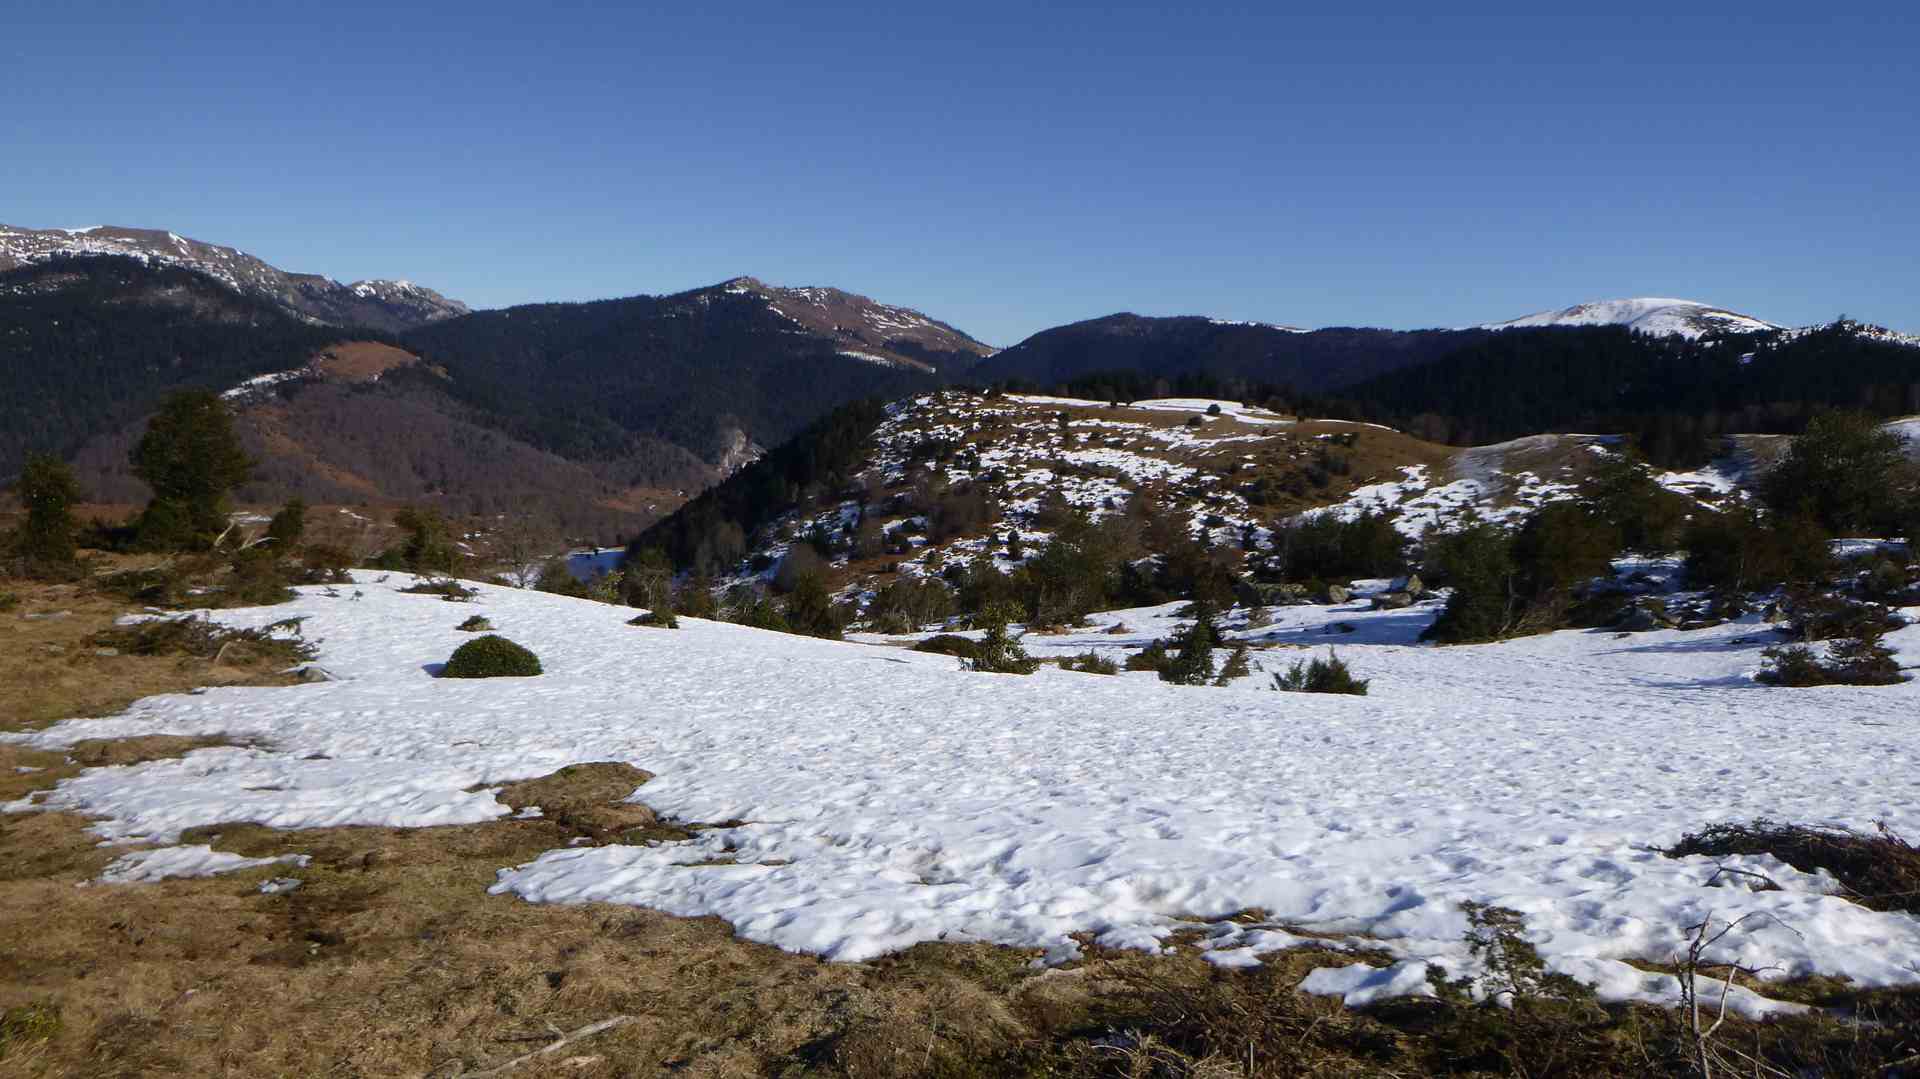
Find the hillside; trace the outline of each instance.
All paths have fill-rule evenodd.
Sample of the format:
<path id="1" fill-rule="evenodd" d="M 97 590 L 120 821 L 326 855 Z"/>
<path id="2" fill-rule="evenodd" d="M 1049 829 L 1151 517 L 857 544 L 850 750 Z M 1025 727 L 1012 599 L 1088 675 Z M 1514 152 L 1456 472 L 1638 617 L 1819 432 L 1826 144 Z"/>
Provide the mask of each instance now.
<path id="1" fill-rule="evenodd" d="M 969 374 L 970 380 L 982 383 L 1002 382 L 1046 390 L 1095 374 L 1125 371 L 1162 379 L 1199 375 L 1312 393 L 1340 388 L 1377 374 L 1434 360 L 1483 336 L 1479 331 L 1410 331 L 1339 328 L 1314 330 L 1196 317 L 1149 317 L 1123 313 L 1044 330 L 978 364 Z"/>
<path id="2" fill-rule="evenodd" d="M 770 580 L 790 549 L 808 545 L 825 558 L 835 586 L 852 595 L 870 594 L 897 580 L 943 575 L 980 564 L 1007 571 L 1034 556 L 1075 509 L 1097 521 L 1118 520 L 1138 555 L 1165 556 L 1189 544 L 1238 566 L 1272 556 L 1277 524 L 1329 506 L 1348 518 L 1377 510 L 1409 537 L 1471 514 L 1507 520 L 1553 499 L 1568 498 L 1615 439 L 1596 435 L 1548 435 L 1465 449 L 1426 442 L 1388 428 L 1353 421 L 1301 419 L 1229 402 L 1176 399 L 1110 403 L 1039 396 L 948 390 L 877 409 L 846 410 L 706 493 L 632 542 L 634 551 L 657 546 L 682 567 L 726 582 Z M 1658 475 L 1671 489 L 1710 504 L 1727 497 L 1742 471 L 1729 461 L 1720 469 Z"/>
<path id="3" fill-rule="evenodd" d="M 987 347 L 917 314 L 825 290 L 777 290 L 743 278 L 670 296 L 642 296 L 580 304 L 537 304 L 479 313 L 403 334 L 402 344 L 452 374 L 449 392 L 468 405 L 499 418 L 508 431 L 535 446 L 574 460 L 610 460 L 625 454 L 636 436 L 669 442 L 723 468 L 734 468 L 842 403 L 867 397 L 894 398 L 936 385 L 935 367 L 969 361 Z"/>
<path id="4" fill-rule="evenodd" d="M 1821 408 L 1860 408 L 1887 418 L 1920 410 L 1920 342 L 1875 327 L 1844 321 L 1821 327 L 1703 339 L 1637 333 L 1625 326 L 1511 329 L 1481 338 L 1437 360 L 1376 376 L 1341 390 L 1336 412 L 1402 428 L 1427 439 L 1454 444 L 1502 441 L 1547 431 L 1605 431 L 1631 434 L 1652 460 L 1674 467 L 1694 467 L 1718 452 L 1719 440 L 1733 433 L 1796 433 Z"/>
<path id="5" fill-rule="evenodd" d="M 175 267 L 200 273 L 247 297 L 265 301 L 306 322 L 394 331 L 466 314 L 468 307 L 431 289 L 403 280 L 367 280 L 344 284 L 321 276 L 281 270 L 244 251 L 181 237 L 171 231 L 104 226 L 81 229 L 30 229 L 0 225 L 0 271 L 76 258 L 115 256 L 134 259 L 154 266 Z"/>

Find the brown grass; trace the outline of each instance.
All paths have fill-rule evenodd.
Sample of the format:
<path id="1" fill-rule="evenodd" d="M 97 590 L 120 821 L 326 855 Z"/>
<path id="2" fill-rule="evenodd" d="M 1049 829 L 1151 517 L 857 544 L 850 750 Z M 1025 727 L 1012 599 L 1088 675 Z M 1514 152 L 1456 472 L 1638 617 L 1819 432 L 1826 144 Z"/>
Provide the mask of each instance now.
<path id="1" fill-rule="evenodd" d="M 1804 873 L 1825 869 L 1838 881 L 1848 899 L 1872 909 L 1920 913 L 1920 850 L 1882 825 L 1876 833 L 1783 824 L 1761 819 L 1748 824 L 1720 823 L 1686 836 L 1664 853 L 1674 857 L 1770 854 Z"/>

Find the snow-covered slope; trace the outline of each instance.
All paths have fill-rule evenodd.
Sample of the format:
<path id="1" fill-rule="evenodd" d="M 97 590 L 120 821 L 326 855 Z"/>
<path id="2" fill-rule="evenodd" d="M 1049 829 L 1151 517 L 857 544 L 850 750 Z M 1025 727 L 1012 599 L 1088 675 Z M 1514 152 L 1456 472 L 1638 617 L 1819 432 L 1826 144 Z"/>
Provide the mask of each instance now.
<path id="1" fill-rule="evenodd" d="M 0 225 L 0 271 L 63 257 L 110 255 L 190 269 L 208 276 L 241 293 L 266 299 L 309 321 L 339 325 L 360 325 L 386 330 L 399 330 L 468 313 L 468 307 L 431 289 L 403 280 L 367 280 L 345 285 L 322 276 L 286 272 L 242 251 L 185 238 L 170 231 L 102 226 L 79 229 L 28 229 Z"/>
<path id="2" fill-rule="evenodd" d="M 997 351 L 956 328 L 913 309 L 882 303 L 865 296 L 823 286 L 795 287 L 772 286 L 752 277 L 739 277 L 690 295 L 697 296 L 716 290 L 727 294 L 754 296 L 765 302 L 771 311 L 808 332 L 832 338 L 840 345 L 840 354 L 854 360 L 888 366 L 951 371 L 963 370 Z"/>
<path id="3" fill-rule="evenodd" d="M 1747 315 L 1692 301 L 1666 298 L 1635 298 L 1585 303 L 1555 311 L 1542 312 L 1507 321 L 1485 324 L 1480 328 L 1495 329 L 1526 327 L 1619 325 L 1652 335 L 1676 335 L 1695 338 L 1714 332 L 1749 332 L 1781 328 L 1773 324 Z"/>
<path id="4" fill-rule="evenodd" d="M 1338 640 L 1342 657 L 1373 684 L 1368 697 L 1268 693 L 1261 671 L 1229 688 L 1171 687 L 1146 674 L 1104 677 L 1047 669 L 1028 677 L 965 673 L 951 657 L 789 636 L 683 617 L 679 631 L 629 628 L 630 609 L 482 584 L 472 607 L 397 592 L 413 579 L 361 573 L 352 589 L 304 588 L 289 605 L 212 614 L 251 627 L 298 617 L 337 681 L 283 688 L 225 688 L 145 699 L 120 718 L 75 720 L 11 739 L 53 749 L 98 737 L 225 734 L 247 744 L 79 774 L 36 804 L 89 814 L 103 839 L 174 845 L 183 829 L 242 819 L 279 827 L 480 823 L 509 815 L 489 788 L 587 761 L 624 761 L 655 774 L 633 797 L 682 822 L 726 822 L 679 844 L 574 846 L 501 871 L 494 890 L 539 902 L 615 902 L 728 919 L 745 938 L 850 961 L 933 940 L 984 940 L 1073 956 L 1078 932 L 1109 946 L 1159 948 L 1175 931 L 1196 929 L 1215 963 L 1243 965 L 1310 932 L 1390 952 L 1394 967 L 1321 968 L 1305 985 L 1359 1002 L 1384 993 L 1425 992 L 1425 968 L 1468 969 L 1462 901 L 1497 903 L 1526 913 L 1527 934 L 1552 967 L 1594 984 L 1607 999 L 1675 1000 L 1676 980 L 1626 962 L 1670 960 L 1702 918 L 1738 924 L 1711 956 L 1780 978 L 1825 972 L 1869 986 L 1920 981 L 1920 920 L 1871 911 L 1831 894 L 1832 882 L 1760 857 L 1727 861 L 1779 884 L 1767 892 L 1730 885 L 1709 858 L 1668 859 L 1652 849 L 1711 822 L 1759 817 L 1920 833 L 1920 744 L 1910 735 L 1920 682 L 1881 688 L 1766 689 L 1750 681 L 1768 634 L 1752 620 L 1686 634 L 1563 632 L 1490 646 L 1416 646 L 1433 606 L 1373 613 L 1362 604 L 1277 608 L 1273 625 L 1246 632 L 1269 671 Z M 429 671 L 467 637 L 453 627 L 476 612 L 542 657 L 543 676 L 441 681 Z M 1056 651 L 1134 647 L 1170 628 L 1172 607 L 1109 613 L 1080 635 L 1047 639 Z M 1920 626 L 1888 636 L 1908 664 L 1920 659 Z M 1794 1008 L 1740 990 L 1731 1004 L 1748 1012 Z M 1228 919 L 1253 907 L 1267 912 L 1258 925 Z"/>

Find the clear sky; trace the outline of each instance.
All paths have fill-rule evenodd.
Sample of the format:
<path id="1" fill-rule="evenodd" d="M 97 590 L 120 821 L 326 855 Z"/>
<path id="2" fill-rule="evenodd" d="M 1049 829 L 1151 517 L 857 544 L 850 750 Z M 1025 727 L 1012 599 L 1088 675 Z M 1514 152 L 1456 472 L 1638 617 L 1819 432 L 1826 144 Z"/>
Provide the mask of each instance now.
<path id="1" fill-rule="evenodd" d="M 1600 298 L 1646 295 L 1696 298 L 1790 324 L 1850 316 L 1920 331 L 1920 4 L 1888 4 L 1871 14 L 1750 3 L 1709 17 L 1665 14 L 1290 16 L 1271 5 L 674 3 L 173 3 L 0 0 L 0 221 L 23 226 L 147 225 L 249 250 L 279 266 L 342 278 L 409 277 L 480 306 L 677 291 L 748 273 L 779 284 L 830 284 L 923 309 L 999 345 L 1050 325 L 1126 310 L 1320 325 L 1457 326 Z"/>

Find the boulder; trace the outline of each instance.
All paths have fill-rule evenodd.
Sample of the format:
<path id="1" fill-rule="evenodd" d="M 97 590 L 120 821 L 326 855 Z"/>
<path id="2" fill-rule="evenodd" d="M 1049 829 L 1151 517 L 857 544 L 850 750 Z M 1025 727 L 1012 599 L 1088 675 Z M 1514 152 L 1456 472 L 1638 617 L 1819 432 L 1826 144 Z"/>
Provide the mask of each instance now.
<path id="1" fill-rule="evenodd" d="M 1373 610 L 1385 610 L 1402 609 L 1412 606 L 1416 599 L 1411 593 L 1404 591 L 1389 591 L 1373 596 L 1371 605 Z"/>
<path id="2" fill-rule="evenodd" d="M 1417 599 L 1424 594 L 1426 590 L 1423 582 L 1417 574 L 1412 574 L 1395 580 L 1389 590 L 1391 592 L 1404 592 Z"/>
<path id="3" fill-rule="evenodd" d="M 1349 602 L 1352 596 L 1352 590 L 1348 587 L 1342 585 L 1335 584 L 1327 586 L 1324 595 L 1324 602 L 1329 605 L 1340 605 Z"/>

